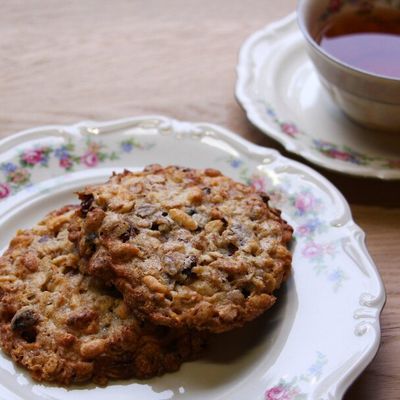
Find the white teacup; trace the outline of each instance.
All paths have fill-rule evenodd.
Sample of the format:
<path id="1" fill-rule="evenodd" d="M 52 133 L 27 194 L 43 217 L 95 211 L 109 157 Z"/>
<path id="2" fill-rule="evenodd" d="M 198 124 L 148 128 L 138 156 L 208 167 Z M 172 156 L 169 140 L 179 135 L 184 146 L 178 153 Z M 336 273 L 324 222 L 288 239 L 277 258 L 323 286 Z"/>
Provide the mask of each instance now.
<path id="1" fill-rule="evenodd" d="M 298 0 L 298 20 L 300 28 L 306 39 L 308 52 L 319 74 L 320 80 L 338 106 L 352 119 L 363 126 L 373 129 L 391 131 L 400 133 L 400 79 L 381 76 L 358 69 L 339 60 L 325 51 L 318 43 L 315 38 L 330 16 L 337 13 L 345 12 L 359 8 L 370 9 L 377 6 L 395 8 L 400 11 L 400 0 Z M 400 51 L 400 49 L 393 49 L 393 51 Z"/>

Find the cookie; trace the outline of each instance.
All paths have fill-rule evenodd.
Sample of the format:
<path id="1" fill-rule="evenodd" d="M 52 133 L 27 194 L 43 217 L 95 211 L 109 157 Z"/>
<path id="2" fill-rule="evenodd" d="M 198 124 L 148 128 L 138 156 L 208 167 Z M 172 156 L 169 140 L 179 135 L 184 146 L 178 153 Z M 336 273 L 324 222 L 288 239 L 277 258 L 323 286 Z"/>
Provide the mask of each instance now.
<path id="1" fill-rule="evenodd" d="M 75 207 L 66 207 L 49 215 L 32 229 L 19 231 L 0 260 L 0 342 L 3 349 L 14 361 L 27 369 L 35 380 L 53 382 L 65 385 L 92 380 L 99 384 L 105 384 L 108 379 L 147 378 L 177 370 L 183 361 L 194 358 L 203 347 L 203 338 L 197 332 L 175 331 L 138 320 L 130 313 L 119 292 L 95 278 L 81 275 L 78 269 L 78 256 L 74 251 L 74 246 L 68 239 L 67 227 L 75 213 Z"/>
<path id="2" fill-rule="evenodd" d="M 292 236 L 292 229 L 280 216 L 280 212 L 268 206 L 268 197 L 263 193 L 259 193 L 252 187 L 236 182 L 213 169 L 198 170 L 173 166 L 163 168 L 158 165 L 151 165 L 142 172 L 125 172 L 113 175 L 105 184 L 89 187 L 80 193 L 81 206 L 76 219 L 70 228 L 70 239 L 76 244 L 82 259 L 81 267 L 83 272 L 113 283 L 123 295 L 126 302 L 138 315 L 155 323 L 173 327 L 189 327 L 218 333 L 238 327 L 255 318 L 274 304 L 276 298 L 274 292 L 288 276 L 291 268 L 291 254 L 286 247 Z"/>

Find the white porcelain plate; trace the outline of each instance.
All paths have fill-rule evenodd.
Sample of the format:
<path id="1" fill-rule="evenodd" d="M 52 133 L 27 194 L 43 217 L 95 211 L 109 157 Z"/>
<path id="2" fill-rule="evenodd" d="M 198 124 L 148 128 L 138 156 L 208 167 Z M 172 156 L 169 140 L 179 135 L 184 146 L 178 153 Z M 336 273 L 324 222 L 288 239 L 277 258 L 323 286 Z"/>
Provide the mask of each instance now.
<path id="1" fill-rule="evenodd" d="M 283 215 L 295 229 L 295 240 L 293 244 L 293 274 L 279 294 L 277 304 L 262 317 L 242 329 L 213 337 L 205 355 L 199 360 L 184 364 L 179 371 L 146 381 L 135 380 L 115 382 L 104 388 L 92 386 L 64 388 L 33 382 L 25 371 L 17 367 L 4 355 L 0 355 L 0 399 L 56 399 L 71 400 L 88 396 L 92 399 L 145 400 L 177 399 L 204 400 L 263 400 L 340 399 L 346 389 L 371 360 L 376 353 L 380 340 L 379 316 L 385 297 L 381 280 L 364 244 L 364 234 L 353 222 L 348 205 L 340 193 L 324 178 L 310 168 L 281 156 L 277 151 L 256 146 L 217 126 L 209 124 L 180 122 L 155 115 L 104 123 L 86 122 L 71 126 L 44 127 L 23 132 L 0 142 L 0 249 L 4 250 L 17 229 L 30 226 L 51 210 L 67 203 L 77 202 L 74 192 L 89 184 L 103 181 L 113 172 L 125 168 L 137 170 L 150 163 L 177 164 L 192 167 L 214 167 L 237 180 L 250 184 L 270 194 L 273 204 L 283 210 Z"/>
<path id="2" fill-rule="evenodd" d="M 242 46 L 237 69 L 238 76 L 236 94 L 238 100 L 246 111 L 248 119 L 267 135 L 280 142 L 287 150 L 300 155 L 309 161 L 326 168 L 347 174 L 385 179 L 400 179 L 400 134 L 369 131 L 350 121 L 335 105 L 320 83 L 315 69 L 306 52 L 305 41 L 297 25 L 296 15 L 292 14 L 288 17 L 270 25 L 252 35 Z"/>

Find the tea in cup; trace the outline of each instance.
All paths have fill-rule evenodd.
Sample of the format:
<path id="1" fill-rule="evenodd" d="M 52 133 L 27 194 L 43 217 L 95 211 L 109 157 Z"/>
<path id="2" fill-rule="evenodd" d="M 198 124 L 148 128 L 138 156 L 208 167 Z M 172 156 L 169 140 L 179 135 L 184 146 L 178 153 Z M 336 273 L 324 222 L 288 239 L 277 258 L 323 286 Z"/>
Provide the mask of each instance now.
<path id="1" fill-rule="evenodd" d="M 307 49 L 319 75 L 321 81 L 339 107 L 352 119 L 360 124 L 372 129 L 387 130 L 400 133 L 400 0 L 298 0 L 298 21 L 307 43 Z"/>

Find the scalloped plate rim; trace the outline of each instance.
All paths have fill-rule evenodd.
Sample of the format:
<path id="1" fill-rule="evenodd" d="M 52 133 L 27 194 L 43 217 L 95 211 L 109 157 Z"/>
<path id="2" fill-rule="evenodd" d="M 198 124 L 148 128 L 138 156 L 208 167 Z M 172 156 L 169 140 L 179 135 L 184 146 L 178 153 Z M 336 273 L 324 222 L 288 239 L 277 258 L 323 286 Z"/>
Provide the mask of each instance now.
<path id="1" fill-rule="evenodd" d="M 74 124 L 64 125 L 46 125 L 28 129 L 18 132 L 0 140 L 0 154 L 3 152 L 3 147 L 17 138 L 20 145 L 27 138 L 33 134 L 44 133 L 43 138 L 52 130 L 75 137 L 82 136 L 81 130 L 126 125 L 129 130 L 129 124 L 141 121 L 159 120 L 174 127 L 205 127 L 210 128 L 219 136 L 226 138 L 231 142 L 244 148 L 249 155 L 253 154 L 258 157 L 274 155 L 277 159 L 286 161 L 298 169 L 307 173 L 323 185 L 324 190 L 335 196 L 341 203 L 346 212 L 346 220 L 342 227 L 346 227 L 350 236 L 358 232 L 361 236 L 359 249 L 368 261 L 368 269 L 374 274 L 369 278 L 378 284 L 379 290 L 375 298 L 376 305 L 372 308 L 377 309 L 377 316 L 373 324 L 375 340 L 369 344 L 368 348 L 352 367 L 333 384 L 328 389 L 334 388 L 334 395 L 342 397 L 349 387 L 375 357 L 380 345 L 381 332 L 380 323 L 380 316 L 386 301 L 386 295 L 384 286 L 378 270 L 376 266 L 368 252 L 365 241 L 365 232 L 354 222 L 349 204 L 340 191 L 326 178 L 320 173 L 309 166 L 281 155 L 278 150 L 257 145 L 252 143 L 226 128 L 213 123 L 201 122 L 191 122 L 181 121 L 161 115 L 145 115 L 141 116 L 130 117 L 106 121 L 85 120 Z M 101 130 L 97 136 L 102 136 Z M 181 133 L 185 134 L 184 129 Z"/>

